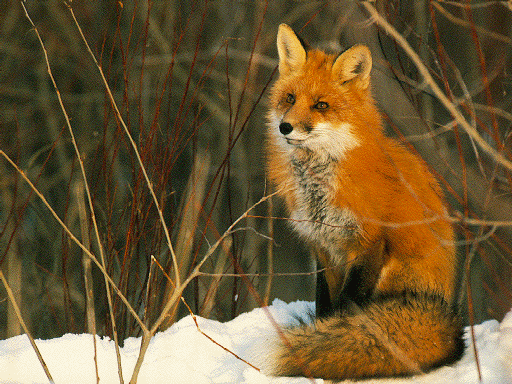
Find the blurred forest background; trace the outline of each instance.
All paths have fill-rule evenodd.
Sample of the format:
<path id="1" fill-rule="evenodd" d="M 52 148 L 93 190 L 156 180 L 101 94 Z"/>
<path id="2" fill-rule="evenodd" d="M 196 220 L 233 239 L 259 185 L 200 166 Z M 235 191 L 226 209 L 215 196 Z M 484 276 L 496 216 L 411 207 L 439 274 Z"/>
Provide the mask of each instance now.
<path id="1" fill-rule="evenodd" d="M 33 337 L 50 338 L 69 332 L 90 332 L 93 322 L 99 335 L 111 335 L 115 323 L 120 340 L 141 333 L 139 324 L 115 291 L 109 306 L 104 275 L 67 233 L 7 158 L 12 159 L 35 185 L 67 227 L 99 261 L 104 252 L 104 269 L 134 310 L 148 325 L 155 321 L 174 292 L 177 279 L 185 280 L 235 220 L 270 191 L 264 176 L 264 133 L 266 129 L 267 91 L 276 77 L 276 34 L 279 23 L 289 23 L 310 45 L 340 51 L 356 43 L 368 44 L 373 54 L 372 88 L 390 135 L 398 137 L 428 162 L 448 196 L 451 216 L 457 229 L 460 266 L 459 296 L 469 324 L 493 317 L 499 320 L 512 306 L 512 168 L 480 146 L 431 91 L 406 52 L 368 12 L 360 1 L 92 1 L 28 0 L 24 3 L 45 45 L 49 63 L 70 122 L 69 127 L 50 78 L 43 50 L 19 1 L 7 0 L 0 7 L 0 244 L 0 267 Z M 512 161 L 512 3 L 508 1 L 388 1 L 372 2 L 377 10 L 411 45 L 443 92 L 484 142 L 503 158 Z M 314 299 L 314 266 L 304 246 L 286 224 L 286 214 L 279 199 L 269 199 L 256 206 L 225 237 L 182 292 L 187 305 L 174 304 L 160 328 L 191 312 L 222 321 L 278 298 L 288 301 Z M 0 339 L 23 332 L 3 285 L 0 289 Z M 103 71 L 119 111 L 118 115 L 68 8 L 72 8 L 81 29 Z M 85 169 L 85 185 L 71 132 Z M 153 199 L 137 155 L 141 160 L 155 195 Z M 169 232 L 171 251 L 164 230 L 159 207 Z M 123 126 L 123 121 L 137 146 L 135 151 Z"/>

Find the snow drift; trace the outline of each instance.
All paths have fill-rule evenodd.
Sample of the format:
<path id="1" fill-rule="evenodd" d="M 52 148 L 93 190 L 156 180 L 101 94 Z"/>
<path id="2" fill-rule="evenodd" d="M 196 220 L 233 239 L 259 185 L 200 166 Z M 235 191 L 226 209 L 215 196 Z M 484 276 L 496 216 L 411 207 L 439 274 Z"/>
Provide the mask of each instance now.
<path id="1" fill-rule="evenodd" d="M 159 333 L 153 338 L 140 373 L 138 383 L 145 384 L 174 383 L 245 383 L 250 384 L 273 383 L 312 383 L 308 378 L 279 378 L 267 377 L 211 341 L 199 332 L 191 316 L 187 316 L 166 331 Z M 288 304 L 276 299 L 268 309 L 259 308 L 239 316 L 231 321 L 224 323 L 197 317 L 198 325 L 202 331 L 231 352 L 250 361 L 255 348 L 262 349 L 266 336 L 275 332 L 270 316 L 281 326 L 293 324 L 298 316 L 303 316 L 314 309 L 314 303 L 300 301 Z M 85 334 L 79 335 L 68 334 L 56 339 L 35 341 L 56 383 L 96 383 L 94 360 L 93 336 Z M 474 327 L 480 369 L 484 384 L 501 384 L 512 383 L 512 310 L 501 323 L 492 319 Z M 48 383 L 47 378 L 25 334 L 0 341 L 0 383 Z M 443 367 L 428 374 L 409 378 L 369 380 L 357 383 L 389 384 L 394 383 L 451 383 L 470 384 L 479 382 L 477 366 L 467 327 L 465 335 L 467 348 L 464 357 L 453 366 Z M 98 368 L 101 383 L 119 383 L 114 345 L 110 339 L 96 337 Z M 141 338 L 128 338 L 121 350 L 124 380 L 128 382 L 137 358 Z M 320 384 L 324 381 L 319 379 L 313 382 Z"/>

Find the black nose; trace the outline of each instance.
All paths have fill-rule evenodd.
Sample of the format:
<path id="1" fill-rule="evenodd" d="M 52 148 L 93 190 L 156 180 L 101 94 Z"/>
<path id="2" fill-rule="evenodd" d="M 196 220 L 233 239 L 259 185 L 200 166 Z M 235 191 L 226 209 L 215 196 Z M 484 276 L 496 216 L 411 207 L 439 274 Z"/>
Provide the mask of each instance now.
<path id="1" fill-rule="evenodd" d="M 279 129 L 282 135 L 287 135 L 293 131 L 293 127 L 290 123 L 284 122 L 279 125 Z"/>

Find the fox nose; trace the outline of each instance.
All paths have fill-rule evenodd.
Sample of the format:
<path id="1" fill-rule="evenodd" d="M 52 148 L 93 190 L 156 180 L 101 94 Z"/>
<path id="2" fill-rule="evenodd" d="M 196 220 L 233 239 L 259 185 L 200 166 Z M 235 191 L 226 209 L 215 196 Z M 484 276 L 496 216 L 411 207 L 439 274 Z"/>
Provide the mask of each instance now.
<path id="1" fill-rule="evenodd" d="M 279 125 L 279 129 L 282 135 L 287 135 L 293 131 L 293 127 L 290 123 L 284 122 Z"/>

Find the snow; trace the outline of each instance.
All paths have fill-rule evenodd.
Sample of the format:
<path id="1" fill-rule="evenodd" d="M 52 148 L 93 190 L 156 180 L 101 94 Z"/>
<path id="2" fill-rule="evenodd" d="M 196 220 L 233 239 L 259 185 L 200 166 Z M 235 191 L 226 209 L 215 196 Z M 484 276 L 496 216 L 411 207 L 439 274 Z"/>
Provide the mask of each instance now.
<path id="1" fill-rule="evenodd" d="M 267 377 L 214 343 L 199 332 L 191 316 L 187 316 L 166 331 L 158 333 L 152 340 L 139 375 L 138 384 L 178 383 L 193 383 L 302 384 L 314 382 L 306 378 L 281 378 Z M 262 352 L 266 338 L 276 331 L 271 319 L 275 320 L 280 326 L 293 324 L 298 316 L 303 316 L 314 309 L 314 303 L 298 301 L 288 304 L 276 299 L 271 306 L 242 314 L 231 321 L 224 323 L 197 317 L 198 325 L 202 331 L 228 350 L 250 361 L 254 353 Z M 80 335 L 68 334 L 52 340 L 36 340 L 37 345 L 56 383 L 96 383 L 94 360 L 93 335 Z M 473 327 L 481 372 L 484 384 L 501 384 L 512 383 L 512 310 L 500 323 L 494 319 Z M 0 341 L 0 383 L 49 383 L 26 335 L 21 335 Z M 407 378 L 360 381 L 361 384 L 436 383 L 470 384 L 479 382 L 476 364 L 468 328 L 465 335 L 468 348 L 463 358 L 453 366 L 443 367 L 428 374 Z M 98 368 L 101 383 L 119 383 L 116 358 L 113 341 L 96 336 Z M 128 338 L 121 349 L 124 380 L 128 383 L 137 358 L 140 345 L 140 338 Z M 314 380 L 318 384 L 324 380 Z"/>

